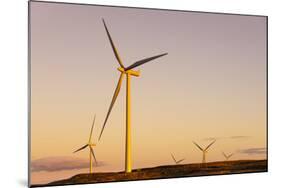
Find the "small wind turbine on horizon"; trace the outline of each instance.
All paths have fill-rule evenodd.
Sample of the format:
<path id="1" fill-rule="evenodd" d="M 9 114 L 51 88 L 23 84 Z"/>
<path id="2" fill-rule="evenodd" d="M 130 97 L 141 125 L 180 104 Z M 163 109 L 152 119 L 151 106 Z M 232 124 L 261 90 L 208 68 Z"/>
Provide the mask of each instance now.
<path id="1" fill-rule="evenodd" d="M 97 166 L 97 161 L 95 156 L 93 147 L 97 146 L 95 145 L 97 144 L 92 143 L 91 140 L 94 126 L 96 117 L 96 116 L 95 114 L 91 129 L 89 139 L 87 143 L 88 144 L 86 144 L 80 148 L 73 152 L 74 153 L 78 152 L 82 150 L 83 150 L 88 147 L 90 152 L 89 151 L 90 165 L 89 169 L 90 173 L 92 173 L 92 169 L 93 163 L 92 156 L 94 159 Z"/>
<path id="2" fill-rule="evenodd" d="M 99 138 L 100 141 L 100 139 L 104 130 L 107 121 L 111 112 L 111 111 L 120 91 L 123 77 L 126 75 L 126 128 L 126 135 L 125 156 L 125 172 L 130 174 L 131 170 L 131 101 L 130 88 L 131 88 L 130 84 L 131 76 L 136 76 L 136 77 L 140 76 L 140 71 L 136 71 L 132 69 L 135 68 L 148 62 L 166 55 L 168 54 L 166 53 L 147 58 L 137 61 L 129 66 L 127 67 L 124 66 L 115 46 L 109 32 L 105 22 L 104 19 L 102 19 L 104 27 L 106 31 L 107 35 L 115 56 L 120 66 L 117 70 L 120 72 L 120 76 L 115 90 L 105 119 Z"/>
<path id="3" fill-rule="evenodd" d="M 177 161 L 171 152 L 171 156 L 173 160 L 176 164 L 178 164 L 185 160 L 185 158 L 178 160 Z"/>
<path id="4" fill-rule="evenodd" d="M 232 153 L 228 155 L 223 152 L 222 153 L 222 154 L 225 158 L 226 161 L 230 160 L 228 159 L 230 158 L 235 154 L 233 153 Z"/>
<path id="5" fill-rule="evenodd" d="M 193 141 L 193 142 L 197 147 L 198 148 L 202 151 L 203 155 L 202 159 L 202 163 L 206 163 L 206 155 L 208 151 L 208 149 L 217 141 L 215 140 L 212 142 L 204 149 L 197 144 L 197 143 Z"/>

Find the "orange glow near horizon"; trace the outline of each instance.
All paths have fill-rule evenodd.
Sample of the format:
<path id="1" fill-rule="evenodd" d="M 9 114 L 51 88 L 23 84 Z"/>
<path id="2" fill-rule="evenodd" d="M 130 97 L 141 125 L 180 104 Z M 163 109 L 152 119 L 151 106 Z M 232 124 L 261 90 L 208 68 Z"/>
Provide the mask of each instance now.
<path id="1" fill-rule="evenodd" d="M 170 54 L 138 68 L 141 72 L 141 78 L 131 77 L 132 168 L 139 168 L 164 165 L 173 163 L 170 153 L 174 154 L 177 159 L 186 158 L 183 163 L 197 163 L 202 161 L 202 152 L 195 147 L 192 140 L 204 147 L 210 143 L 211 138 L 218 139 L 207 155 L 207 161 L 217 161 L 224 160 L 222 152 L 235 153 L 231 160 L 248 159 L 267 159 L 266 153 L 258 149 L 267 147 L 266 70 L 266 18 L 262 17 L 201 13 L 152 10 L 95 6 L 81 6 L 66 4 L 31 2 L 31 112 L 31 160 L 47 159 L 51 157 L 70 157 L 89 160 L 89 151 L 83 151 L 73 154 L 73 151 L 87 143 L 90 129 L 95 113 L 97 117 L 94 132 L 95 151 L 98 161 L 102 161 L 104 165 L 94 168 L 95 172 L 124 171 L 125 139 L 126 83 L 124 82 L 109 118 L 101 140 L 97 142 L 119 75 L 118 66 L 100 18 L 105 18 L 109 30 L 118 49 L 125 66 L 129 65 L 138 60 L 165 52 Z M 46 183 L 80 173 L 88 173 L 88 167 L 70 170 L 36 171 L 32 172 L 32 183 Z"/>

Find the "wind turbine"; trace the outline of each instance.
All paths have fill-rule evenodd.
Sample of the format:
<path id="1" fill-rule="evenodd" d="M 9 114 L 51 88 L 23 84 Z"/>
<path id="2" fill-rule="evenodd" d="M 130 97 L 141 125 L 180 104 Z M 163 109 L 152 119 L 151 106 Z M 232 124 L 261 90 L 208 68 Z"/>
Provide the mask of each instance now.
<path id="1" fill-rule="evenodd" d="M 233 153 L 232 153 L 228 155 L 223 152 L 222 153 L 225 158 L 227 162 L 229 159 L 230 158 L 235 154 Z"/>
<path id="2" fill-rule="evenodd" d="M 177 161 L 173 155 L 172 153 L 171 156 L 175 163 L 178 164 L 185 160 L 185 158 L 178 160 Z"/>
<path id="3" fill-rule="evenodd" d="M 78 152 L 88 147 L 90 152 L 89 154 L 90 162 L 90 166 L 89 170 L 91 174 L 92 172 L 92 165 L 93 167 L 92 160 L 92 156 L 94 159 L 97 166 L 97 162 L 94 152 L 93 147 L 94 147 L 97 145 L 91 142 L 91 141 L 93 129 L 95 122 L 96 116 L 94 116 L 94 118 L 91 129 L 89 139 L 87 143 L 88 144 L 86 144 L 80 148 L 73 152 L 74 153 Z"/>
<path id="4" fill-rule="evenodd" d="M 212 145 L 217 141 L 215 140 L 212 142 L 204 149 L 197 144 L 197 143 L 193 141 L 193 142 L 203 153 L 202 163 L 206 163 L 206 155 L 208 151 L 208 150 L 210 147 Z"/>
<path id="5" fill-rule="evenodd" d="M 99 139 L 99 141 L 101 137 L 107 121 L 112 109 L 115 102 L 119 93 L 124 75 L 126 75 L 127 80 L 126 81 L 126 135 L 125 156 L 125 172 L 130 174 L 131 170 L 131 101 L 130 88 L 130 84 L 131 76 L 136 76 L 136 77 L 140 76 L 140 71 L 136 71 L 132 69 L 135 68 L 148 62 L 161 57 L 165 55 L 167 55 L 167 53 L 165 53 L 151 57 L 140 60 L 135 62 L 129 66 L 127 67 L 124 66 L 115 46 L 109 32 L 105 22 L 104 19 L 102 19 L 107 35 L 115 56 L 120 66 L 117 71 L 120 71 L 120 76 L 110 104 L 103 126 L 100 134 Z"/>

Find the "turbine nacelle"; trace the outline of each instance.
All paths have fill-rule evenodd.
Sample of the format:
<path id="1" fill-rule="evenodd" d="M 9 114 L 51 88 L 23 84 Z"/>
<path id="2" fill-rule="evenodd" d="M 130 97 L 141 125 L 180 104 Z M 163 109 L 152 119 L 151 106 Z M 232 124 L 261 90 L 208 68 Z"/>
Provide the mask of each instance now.
<path id="1" fill-rule="evenodd" d="M 123 69 L 125 68 L 119 67 L 118 70 L 119 71 L 122 73 L 127 74 L 138 77 L 140 76 L 140 71 L 139 70 L 137 71 L 131 70 L 133 69 L 127 70 Z"/>
<path id="2" fill-rule="evenodd" d="M 89 146 L 95 147 L 97 145 L 93 143 L 88 143 L 88 147 Z"/>

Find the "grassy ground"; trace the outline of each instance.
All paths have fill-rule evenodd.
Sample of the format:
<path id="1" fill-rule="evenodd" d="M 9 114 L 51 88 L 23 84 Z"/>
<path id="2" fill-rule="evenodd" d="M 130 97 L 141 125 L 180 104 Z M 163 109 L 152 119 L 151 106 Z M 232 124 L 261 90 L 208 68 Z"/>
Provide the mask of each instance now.
<path id="1" fill-rule="evenodd" d="M 79 184 L 94 183 L 108 182 L 119 181 L 140 180 L 153 179 L 167 178 L 184 177 L 196 176 L 213 175 L 230 174 L 237 173 L 262 172 L 267 172 L 267 160 L 240 160 L 238 161 L 214 162 L 203 164 L 193 164 L 171 165 L 154 167 L 150 168 L 138 169 L 133 170 L 132 173 L 127 174 L 123 172 L 105 173 L 81 174 L 76 175 L 68 179 L 53 182 L 48 184 L 42 185 L 33 185 L 32 187 L 42 186 L 63 185 Z"/>

